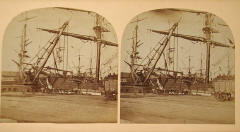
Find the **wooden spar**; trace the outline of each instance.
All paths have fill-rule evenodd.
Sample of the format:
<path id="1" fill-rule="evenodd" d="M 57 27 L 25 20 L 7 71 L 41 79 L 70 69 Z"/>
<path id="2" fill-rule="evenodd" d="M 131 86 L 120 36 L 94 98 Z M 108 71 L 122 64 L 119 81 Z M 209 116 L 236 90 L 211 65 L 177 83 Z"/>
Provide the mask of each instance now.
<path id="1" fill-rule="evenodd" d="M 134 69 L 132 68 L 133 66 L 144 66 L 140 64 L 135 64 L 133 65 L 133 64 L 128 63 L 127 61 L 124 61 L 130 68 L 131 70 L 132 79 L 136 79 L 135 77 L 137 77 L 137 75 L 136 72 L 138 67 Z M 134 80 L 133 80 L 134 81 Z M 136 80 L 135 81 L 136 81 Z M 135 83 L 135 82 L 134 82 Z"/>
<path id="2" fill-rule="evenodd" d="M 90 76 L 92 76 L 92 57 L 90 60 L 90 67 L 89 68 Z"/>
<path id="3" fill-rule="evenodd" d="M 45 58 L 43 63 L 40 67 L 36 73 L 35 77 L 34 78 L 33 82 L 35 82 L 39 75 L 42 70 L 47 62 L 50 56 L 54 49 L 57 44 L 58 40 L 59 42 L 60 37 L 67 26 L 69 22 L 68 21 L 64 23 L 60 29 L 59 33 L 57 35 L 51 43 L 53 44 L 53 45 L 48 53 L 47 57 Z"/>
<path id="4" fill-rule="evenodd" d="M 71 73 L 73 71 L 64 70 L 60 69 L 47 66 L 48 67 L 43 67 L 46 69 L 54 70 L 66 72 L 70 72 Z"/>
<path id="5" fill-rule="evenodd" d="M 189 40 L 194 41 L 206 42 L 205 43 L 209 40 L 205 39 L 207 38 L 194 36 L 189 35 L 179 34 L 173 33 L 172 36 L 178 37 Z M 211 44 L 209 45 L 212 45 L 222 47 L 234 48 L 234 46 L 226 45 L 219 42 L 213 41 L 208 42 Z M 151 30 L 150 31 L 161 34 L 168 35 L 168 32 L 165 31 Z"/>
<path id="6" fill-rule="evenodd" d="M 170 39 L 170 38 L 178 25 L 178 23 L 175 23 L 169 31 L 169 32 L 166 39 L 163 41 L 163 47 L 161 51 L 156 51 L 159 53 L 155 62 L 153 66 L 148 73 L 144 81 L 144 84 L 150 77 L 150 76 L 155 68 L 157 63 L 162 55 L 164 50 L 166 47 Z"/>
<path id="7" fill-rule="evenodd" d="M 140 40 L 138 40 L 138 28 L 139 28 L 138 24 L 139 22 L 144 20 L 145 19 L 140 19 L 137 17 L 135 21 L 129 22 L 132 23 L 136 23 L 135 30 L 135 37 L 133 33 L 133 35 L 132 39 L 131 37 L 132 41 L 132 49 L 131 60 L 131 64 L 129 65 L 131 70 L 131 76 L 134 83 L 135 84 L 137 83 L 138 77 L 136 73 L 137 69 L 135 66 L 136 66 L 137 60 L 137 59 L 141 58 L 138 55 L 138 53 L 137 48 L 143 44 L 144 43 L 140 44 L 139 45 Z"/>
<path id="8" fill-rule="evenodd" d="M 183 74 L 183 72 L 172 70 L 162 68 L 158 67 L 159 68 L 155 68 L 154 70 L 165 71 L 178 73 Z M 129 62 L 124 61 L 127 65 L 131 66 L 131 64 L 127 63 Z M 135 65 L 140 66 L 145 66 L 140 64 L 135 64 Z"/>
<path id="9" fill-rule="evenodd" d="M 204 33 L 206 37 L 206 51 L 207 49 L 206 56 L 206 71 L 205 75 L 206 73 L 205 83 L 209 83 L 209 80 L 210 76 L 209 78 L 210 66 L 210 55 L 211 51 L 210 53 L 211 49 L 210 47 L 211 37 L 211 14 L 207 13 L 205 16 L 205 25 L 206 27 L 204 29 Z"/>
<path id="10" fill-rule="evenodd" d="M 24 67 L 23 63 L 25 62 L 25 52 L 26 48 L 25 50 L 26 42 L 26 33 L 27 25 L 25 22 L 24 26 L 23 33 L 22 37 L 21 48 L 19 56 L 20 57 L 19 62 L 19 80 L 24 83 L 25 79 L 24 80 L 25 76 L 24 71 Z"/>
<path id="11" fill-rule="evenodd" d="M 188 60 L 189 62 L 188 73 L 190 76 L 191 72 L 191 56 L 189 56 Z"/>
<path id="12" fill-rule="evenodd" d="M 200 14 L 207 14 L 208 12 L 201 11 L 197 11 L 185 9 L 180 9 L 170 8 L 172 9 L 168 9 L 174 11 L 186 12 Z"/>
<path id="13" fill-rule="evenodd" d="M 99 82 L 100 66 L 101 52 L 101 48 L 102 44 L 105 45 L 118 47 L 118 44 L 104 40 L 102 40 L 102 33 L 105 32 L 109 32 L 108 30 L 103 27 L 102 28 L 101 22 L 101 18 L 102 20 L 101 16 L 100 16 L 96 14 L 96 26 L 92 29 L 95 31 L 96 37 L 95 36 L 91 36 L 83 35 L 72 33 L 66 32 L 62 32 L 62 35 L 67 36 L 69 36 L 79 39 L 87 40 L 96 42 L 97 46 L 97 50 L 96 67 L 96 78 L 97 82 Z M 50 33 L 59 33 L 60 31 L 53 30 L 40 28 L 36 28 Z"/>
<path id="14" fill-rule="evenodd" d="M 81 74 L 81 70 L 80 72 L 81 68 L 80 66 L 81 62 L 81 55 L 77 56 L 79 57 L 78 60 L 79 60 L 78 73 L 79 77 Z"/>
<path id="15" fill-rule="evenodd" d="M 97 37 L 84 35 L 76 34 L 75 33 L 63 32 L 62 35 L 67 36 L 73 37 L 79 39 L 87 40 L 96 42 L 97 41 Z M 108 41 L 104 40 L 99 40 L 101 43 L 105 45 L 118 47 L 118 44 Z M 57 33 L 55 34 L 59 33 L 59 31 L 48 29 L 41 28 L 37 28 L 37 29 L 51 33 Z"/>
<path id="16" fill-rule="evenodd" d="M 26 46 L 30 44 L 31 42 L 31 41 L 29 42 L 27 38 L 27 21 L 32 19 L 36 17 L 37 16 L 32 17 L 28 17 L 26 15 L 24 19 L 19 21 L 20 22 L 25 22 L 23 30 L 21 44 L 20 49 L 20 53 L 18 54 L 19 58 L 19 62 L 17 64 L 15 60 L 14 62 L 18 65 L 19 71 L 19 80 L 23 83 L 25 83 L 26 79 L 26 75 L 24 71 L 25 67 L 24 68 L 25 58 L 29 57 L 30 56 L 26 55 L 27 51 L 26 50 Z"/>
<path id="17" fill-rule="evenodd" d="M 159 51 L 161 47 L 160 45 L 157 49 L 157 50 L 154 49 L 155 52 L 153 56 L 151 57 L 153 58 L 150 58 L 147 64 L 148 68 L 152 62 L 153 61 L 155 56 L 156 56 L 158 52 L 156 51 Z"/>
<path id="18" fill-rule="evenodd" d="M 171 70 L 167 69 L 159 68 L 154 68 L 157 70 L 162 71 L 166 71 L 170 72 L 179 73 L 183 75 L 183 72 Z"/>
<path id="19" fill-rule="evenodd" d="M 81 62 L 81 56 L 83 56 L 79 54 L 78 57 L 78 64 L 79 62 L 78 67 L 78 74 L 80 77 L 81 73 L 81 64 L 80 66 Z"/>
<path id="20" fill-rule="evenodd" d="M 99 82 L 100 68 L 101 54 L 101 50 L 102 42 L 101 44 L 102 37 L 102 33 L 104 32 L 108 32 L 103 29 L 101 24 L 102 24 L 101 18 L 100 16 L 96 14 L 96 25 L 97 26 L 93 27 L 93 29 L 95 32 L 97 40 L 96 43 L 97 41 L 97 50 L 96 65 L 96 81 Z"/>
<path id="21" fill-rule="evenodd" d="M 57 70 L 58 69 L 56 60 L 54 50 L 52 53 L 54 61 L 54 66 Z"/>
<path id="22" fill-rule="evenodd" d="M 133 38 L 132 41 L 133 45 L 132 43 L 132 49 L 131 62 L 130 66 L 131 72 L 131 76 L 134 83 L 135 85 L 137 78 L 135 71 L 136 56 L 137 51 L 135 50 L 138 50 L 134 47 L 136 47 L 136 44 Z M 134 29 L 137 30 L 137 28 Z"/>
<path id="23" fill-rule="evenodd" d="M 67 8 L 63 7 L 53 7 L 56 8 L 66 10 L 73 11 L 77 11 L 81 12 L 92 13 L 91 11 L 82 10 L 78 9 Z"/>
<path id="24" fill-rule="evenodd" d="M 203 31 L 204 33 L 206 38 L 202 37 L 191 36 L 189 35 L 177 34 L 173 33 L 172 35 L 176 37 L 178 37 L 193 41 L 197 41 L 204 42 L 206 45 L 206 71 L 205 83 L 209 83 L 209 81 L 210 75 L 209 77 L 210 69 L 210 57 L 211 49 L 210 45 L 212 45 L 222 47 L 231 48 L 235 48 L 234 44 L 233 46 L 232 46 L 224 44 L 211 40 L 211 34 L 213 31 L 213 29 L 211 27 L 211 18 L 212 14 L 204 12 L 198 12 L 199 13 L 205 14 L 205 28 L 204 26 Z M 153 32 L 167 35 L 167 32 L 154 30 L 150 30 Z M 188 11 L 186 12 L 190 12 L 192 11 Z M 192 12 L 192 13 L 196 13 L 196 12 Z"/>

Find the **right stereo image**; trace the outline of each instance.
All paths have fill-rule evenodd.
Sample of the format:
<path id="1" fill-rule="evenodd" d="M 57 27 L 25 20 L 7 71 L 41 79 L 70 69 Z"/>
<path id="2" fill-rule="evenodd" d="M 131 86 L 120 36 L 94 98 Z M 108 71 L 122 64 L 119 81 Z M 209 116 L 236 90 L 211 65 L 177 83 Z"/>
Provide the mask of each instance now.
<path id="1" fill-rule="evenodd" d="M 121 46 L 120 95 L 120 123 L 163 124 L 235 124 L 235 42 L 230 27 L 225 23 L 223 19 L 209 12 L 183 9 L 159 9 L 145 12 L 138 15 L 132 19 L 126 27 L 123 34 Z"/>

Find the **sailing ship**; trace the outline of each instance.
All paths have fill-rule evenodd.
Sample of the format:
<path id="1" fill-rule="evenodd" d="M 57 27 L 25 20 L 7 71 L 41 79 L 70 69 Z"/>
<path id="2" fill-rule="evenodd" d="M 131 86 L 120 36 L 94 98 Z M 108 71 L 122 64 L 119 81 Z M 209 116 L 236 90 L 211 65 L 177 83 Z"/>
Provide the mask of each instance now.
<path id="1" fill-rule="evenodd" d="M 151 32 L 156 34 L 160 34 L 162 38 L 152 49 L 145 57 L 141 57 L 141 53 L 137 49 L 141 46 L 145 44 L 139 39 L 138 32 L 139 27 L 138 22 L 144 20 L 137 17 L 135 21 L 130 23 L 136 23 L 134 30 L 134 35 L 131 39 L 132 41 L 132 45 L 130 57 L 130 62 L 124 61 L 130 68 L 131 82 L 126 84 L 133 87 L 138 90 L 132 90 L 138 92 L 152 92 L 162 94 L 188 94 L 193 93 L 193 88 L 194 90 L 207 91 L 213 89 L 212 81 L 210 78 L 210 71 L 211 47 L 219 47 L 231 49 L 235 48 L 234 44 L 232 40 L 227 38 L 230 42 L 227 44 L 213 40 L 212 39 L 213 34 L 219 32 L 213 26 L 213 21 L 216 16 L 212 14 L 207 12 L 187 10 L 167 9 L 173 12 L 181 12 L 200 15 L 204 18 L 204 25 L 202 29 L 203 33 L 205 37 L 181 34 L 178 33 L 179 26 L 181 26 L 181 18 L 176 22 L 168 29 L 163 31 L 152 29 L 147 29 Z M 206 46 L 206 63 L 205 74 L 203 74 L 202 61 L 202 56 L 201 61 L 200 73 L 193 73 L 191 70 L 191 56 L 188 57 L 189 64 L 187 70 L 188 68 L 188 73 L 186 74 L 174 67 L 174 52 L 177 50 L 175 45 L 170 45 L 170 40 L 173 39 L 175 44 L 176 42 L 178 45 L 178 39 L 175 38 L 179 38 L 193 42 L 199 43 Z M 158 65 L 161 58 L 163 59 L 164 67 L 161 67 Z M 125 82 L 122 86 L 123 89 L 127 87 Z M 179 58 L 178 57 L 178 53 L 175 57 Z M 220 25 L 228 26 L 224 24 Z"/>
<path id="2" fill-rule="evenodd" d="M 69 32 L 69 25 L 70 21 L 65 22 L 56 30 L 54 29 L 36 28 L 41 31 L 46 32 L 53 34 L 53 37 L 38 51 L 34 57 L 27 56 L 27 47 L 30 43 L 27 37 L 27 23 L 25 23 L 23 32 L 22 39 L 21 47 L 19 55 L 19 61 L 14 60 L 12 61 L 18 65 L 19 73 L 19 80 L 21 85 L 30 86 L 26 89 L 29 91 L 40 91 L 50 93 L 82 93 L 81 89 L 98 90 L 104 90 L 104 80 L 100 78 L 101 72 L 101 49 L 106 46 L 118 47 L 117 43 L 104 40 L 103 35 L 105 32 L 109 32 L 111 31 L 104 27 L 105 19 L 101 16 L 97 14 L 92 12 L 73 9 L 58 7 L 55 9 L 70 11 L 81 12 L 85 12 L 89 14 L 93 14 L 95 18 L 95 24 L 92 30 L 94 31 L 96 36 L 87 35 L 83 35 Z M 78 58 L 77 74 L 74 74 L 73 69 L 70 69 L 68 64 L 69 52 L 68 42 L 69 36 L 76 39 L 88 41 L 96 45 L 97 49 L 96 54 L 97 54 L 96 61 L 96 72 L 97 73 L 93 74 L 92 69 L 92 57 L 90 64 L 89 73 L 80 71 L 81 67 L 80 63 L 81 61 L 79 54 L 77 60 Z M 26 21 L 32 19 L 34 17 L 27 17 L 23 20 Z M 60 43 L 61 37 L 65 40 Z M 27 58 L 31 58 L 30 61 L 27 62 Z M 50 57 L 54 59 L 50 61 Z M 52 66 L 49 64 L 53 62 Z M 108 74 L 107 72 L 104 74 Z"/>

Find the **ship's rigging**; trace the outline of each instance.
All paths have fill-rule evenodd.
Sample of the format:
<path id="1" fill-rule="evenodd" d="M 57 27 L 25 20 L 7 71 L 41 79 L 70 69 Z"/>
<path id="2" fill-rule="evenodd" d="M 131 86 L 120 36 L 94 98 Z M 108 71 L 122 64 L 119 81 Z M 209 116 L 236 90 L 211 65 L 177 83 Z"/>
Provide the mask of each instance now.
<path id="1" fill-rule="evenodd" d="M 26 62 L 29 57 L 30 59 L 30 57 L 27 53 L 27 49 L 26 49 L 28 45 L 32 43 L 32 41 L 27 38 L 27 21 L 28 21 L 35 18 L 36 16 L 31 17 L 27 17 L 27 15 L 26 13 L 24 19 L 23 19 L 18 22 L 24 22 L 23 30 L 22 33 L 21 37 L 20 52 L 18 54 L 19 61 L 17 61 L 12 59 L 13 62 L 18 66 L 19 72 L 19 82 L 21 83 L 25 83 L 26 81 L 26 75 L 24 71 L 26 70 Z"/>
<path id="2" fill-rule="evenodd" d="M 198 12 L 186 10 L 182 10 L 172 9 L 176 11 L 181 11 L 193 13 L 201 14 L 205 15 L 205 26 L 202 30 L 205 35 L 205 37 L 201 37 L 189 35 L 179 34 L 173 34 L 171 35 L 177 37 L 192 41 L 203 42 L 203 44 L 206 44 L 206 68 L 205 79 L 205 83 L 209 83 L 210 65 L 211 45 L 216 46 L 228 48 L 234 48 L 234 45 L 227 45 L 220 42 L 218 42 L 211 40 L 211 37 L 212 33 L 217 33 L 217 32 L 212 26 L 212 17 L 214 17 L 214 15 L 210 13 L 204 12 Z M 164 31 L 151 30 L 151 31 L 156 33 L 163 34 L 167 35 L 169 33 Z"/>
<path id="3" fill-rule="evenodd" d="M 26 31 L 27 25 L 25 23 L 22 38 L 21 49 L 19 55 L 20 61 L 13 60 L 18 66 L 20 75 L 21 83 L 26 84 L 37 84 L 41 79 L 41 74 L 50 77 L 67 77 L 70 72 L 73 76 L 73 69 L 69 70 L 68 61 L 69 56 L 68 49 L 69 51 L 68 37 L 71 37 L 86 41 L 95 43 L 97 48 L 96 62 L 96 72 L 94 75 L 92 72 L 94 68 L 92 68 L 92 56 L 90 62 L 89 75 L 91 76 L 95 75 L 96 82 L 99 82 L 100 75 L 101 73 L 100 69 L 101 59 L 101 48 L 107 46 L 119 47 L 117 43 L 108 41 L 103 39 L 103 32 L 111 32 L 107 28 L 103 27 L 104 18 L 97 14 L 93 13 L 95 17 L 96 21 L 95 25 L 92 30 L 95 32 L 96 36 L 84 35 L 69 32 L 69 21 L 66 21 L 61 27 L 56 30 L 47 29 L 41 28 L 37 28 L 38 30 L 45 31 L 49 32 L 54 34 L 50 40 L 37 52 L 35 56 L 31 58 L 31 60 L 27 62 L 25 58 L 29 57 L 27 56 L 26 46 L 31 43 L 26 37 Z M 80 56 L 78 56 L 78 61 L 79 63 L 77 67 L 77 76 L 83 75 L 80 70 L 82 66 L 80 64 Z M 51 63 L 49 60 L 52 56 L 53 67 L 48 65 Z M 110 59 L 106 61 L 105 65 L 110 63 L 113 61 Z M 24 22 L 33 18 L 33 17 L 30 18 L 25 18 Z M 115 68 L 115 66 L 110 66 L 110 72 L 112 68 Z M 70 10 L 72 9 L 59 8 L 65 10 Z M 26 82 L 26 80 L 30 80 L 30 82 Z M 107 72 L 109 71 L 105 71 L 105 73 Z M 63 42 L 60 41 L 63 40 Z M 93 43 L 88 43 L 91 44 Z"/>
<path id="4" fill-rule="evenodd" d="M 95 43 L 97 47 L 96 68 L 96 78 L 97 82 L 99 81 L 100 73 L 100 67 L 101 55 L 101 51 L 102 45 L 118 47 L 118 44 L 116 43 L 105 40 L 102 37 L 104 32 L 109 32 L 109 30 L 104 27 L 103 28 L 103 24 L 104 18 L 97 14 L 95 14 L 96 22 L 94 28 L 93 26 L 94 33 L 95 31 L 96 36 L 83 35 L 79 34 L 66 32 L 62 32 L 62 35 L 67 36 L 73 37 L 82 40 L 86 40 L 95 42 Z M 39 28 L 37 28 L 43 31 L 45 31 L 50 33 L 54 33 L 56 34 L 60 32 L 58 31 L 49 29 Z M 70 10 L 72 9 L 68 9 L 66 10 Z M 64 8 L 63 8 L 64 10 L 66 9 Z"/>
<path id="5" fill-rule="evenodd" d="M 171 36 L 174 37 L 174 45 L 175 43 L 175 38 L 178 38 L 179 38 L 191 41 L 194 45 L 195 43 L 192 42 L 199 42 L 206 45 L 206 56 L 205 83 L 207 84 L 209 83 L 210 65 L 211 51 L 211 47 L 235 48 L 233 41 L 230 39 L 228 39 L 230 44 L 224 44 L 224 43 L 212 40 L 212 34 L 214 33 L 218 33 L 218 31 L 217 30 L 213 28 L 212 24 L 214 15 L 206 12 L 199 12 L 184 10 L 177 10 L 173 9 L 173 11 L 181 11 L 189 13 L 195 13 L 199 14 L 204 15 L 204 26 L 202 29 L 203 33 L 206 37 L 201 37 L 197 36 L 181 34 L 178 33 L 178 26 L 173 26 L 167 31 L 161 31 L 153 29 L 149 29 L 151 32 L 159 34 L 164 35 L 160 41 L 158 43 L 145 57 L 141 58 L 137 48 L 139 48 L 139 46 L 143 43 L 139 44 L 140 40 L 135 39 L 140 37 L 137 36 L 138 28 L 138 22 L 136 25 L 134 29 L 136 33 L 132 40 L 132 52 L 130 55 L 131 62 L 123 61 L 129 65 L 132 77 L 134 84 L 141 82 L 145 83 L 149 81 L 150 76 L 156 74 L 156 71 L 159 70 L 168 72 L 172 72 L 175 74 L 179 73 L 181 74 L 184 72 L 178 71 L 178 67 L 176 69 L 177 69 L 175 72 L 174 63 L 174 53 L 171 57 L 170 53 L 175 51 L 175 44 L 172 48 L 169 43 Z M 156 67 L 156 66 L 158 62 L 161 57 L 164 59 L 165 65 L 165 70 L 164 68 Z M 202 73 L 204 69 L 202 67 L 203 63 L 202 60 L 202 56 L 201 58 L 200 75 L 203 76 L 203 73 Z M 189 66 L 188 71 L 189 75 L 192 74 L 190 70 L 191 68 L 190 66 L 191 60 L 190 56 L 189 59 Z M 139 77 L 137 74 L 138 72 L 140 76 L 143 76 L 143 80 L 139 81 Z M 176 65 L 178 66 L 178 54 L 177 52 L 176 58 L 177 56 L 177 63 Z M 177 39 L 176 44 L 177 42 L 177 49 L 176 51 L 178 52 L 178 39 Z M 142 61 L 141 62 L 137 64 L 138 59 L 139 60 L 142 59 Z M 169 69 L 169 67 L 172 63 L 172 70 Z M 170 45 L 169 46 L 167 50 L 166 45 Z M 174 25 L 180 25 L 175 23 Z M 139 19 L 137 18 L 136 23 Z"/>

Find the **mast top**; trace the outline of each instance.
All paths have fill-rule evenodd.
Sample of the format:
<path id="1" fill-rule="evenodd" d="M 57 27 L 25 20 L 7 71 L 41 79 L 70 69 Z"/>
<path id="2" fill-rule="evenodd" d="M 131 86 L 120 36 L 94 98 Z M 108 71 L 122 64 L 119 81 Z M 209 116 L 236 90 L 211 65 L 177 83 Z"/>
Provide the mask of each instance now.
<path id="1" fill-rule="evenodd" d="M 137 16 L 136 20 L 135 20 L 129 23 L 136 23 L 139 24 L 137 23 L 146 19 L 146 18 L 139 19 Z"/>

